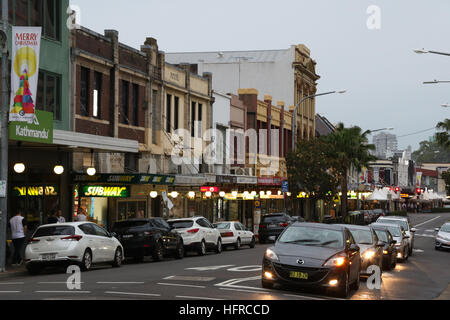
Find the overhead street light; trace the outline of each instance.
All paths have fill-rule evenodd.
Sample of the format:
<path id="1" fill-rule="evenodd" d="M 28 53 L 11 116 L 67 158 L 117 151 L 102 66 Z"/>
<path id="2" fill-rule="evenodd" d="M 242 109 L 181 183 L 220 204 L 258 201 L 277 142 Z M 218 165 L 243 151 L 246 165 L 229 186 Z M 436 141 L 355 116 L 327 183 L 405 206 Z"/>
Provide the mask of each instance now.
<path id="1" fill-rule="evenodd" d="M 334 91 L 322 93 L 307 96 L 303 98 L 298 102 L 293 111 L 292 124 L 292 151 L 295 151 L 296 132 L 297 126 L 296 127 L 297 121 L 296 123 L 297 111 L 298 107 L 304 102 L 309 99 L 314 99 L 315 97 L 333 94 L 343 94 L 347 92 L 347 90 L 337 90 L 335 91 Z"/>
<path id="2" fill-rule="evenodd" d="M 369 135 L 371 133 L 382 131 L 387 131 L 394 130 L 394 128 L 390 127 L 388 128 L 379 129 L 373 130 L 368 130 Z"/>
<path id="3" fill-rule="evenodd" d="M 422 49 L 415 49 L 414 52 L 418 54 L 425 54 L 429 53 L 441 55 L 450 56 L 450 53 L 440 52 L 428 50 Z"/>

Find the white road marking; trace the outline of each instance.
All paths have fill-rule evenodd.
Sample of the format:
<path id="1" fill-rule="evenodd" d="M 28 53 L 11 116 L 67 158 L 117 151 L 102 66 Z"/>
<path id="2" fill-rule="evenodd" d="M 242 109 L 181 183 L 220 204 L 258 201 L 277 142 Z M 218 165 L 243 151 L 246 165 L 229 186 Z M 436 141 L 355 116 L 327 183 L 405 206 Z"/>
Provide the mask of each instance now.
<path id="1" fill-rule="evenodd" d="M 107 291 L 104 293 L 109 294 L 127 295 L 145 296 L 150 296 L 159 297 L 162 295 L 160 294 L 155 294 L 145 293 L 141 293 L 123 292 L 119 292 Z"/>
<path id="2" fill-rule="evenodd" d="M 0 294 L 4 294 L 15 293 L 21 293 L 21 291 L 0 291 Z"/>
<path id="3" fill-rule="evenodd" d="M 433 218 L 422 223 L 415 225 L 416 228 L 423 225 L 435 220 L 441 217 L 442 216 L 438 216 L 438 217 Z"/>
<path id="4" fill-rule="evenodd" d="M 428 229 L 430 230 L 425 230 L 425 232 L 431 232 L 432 233 L 436 231 L 434 230 Z"/>
<path id="5" fill-rule="evenodd" d="M 69 290 L 65 291 L 35 291 L 35 293 L 83 293 L 88 294 L 92 292 L 90 291 L 82 291 L 74 290 L 70 291 Z"/>
<path id="6" fill-rule="evenodd" d="M 435 236 L 434 235 L 426 234 L 417 234 L 414 236 L 422 237 L 435 238 Z"/>
<path id="7" fill-rule="evenodd" d="M 244 289 L 227 288 L 218 288 L 221 290 L 231 291 L 244 292 L 251 293 L 266 294 L 270 294 L 269 292 L 263 291 L 248 290 Z"/>
<path id="8" fill-rule="evenodd" d="M 263 270 L 261 269 L 263 268 L 259 265 L 253 265 L 251 266 L 246 266 L 238 267 L 227 269 L 227 271 L 236 272 L 255 272 Z"/>
<path id="9" fill-rule="evenodd" d="M 204 297 L 188 296 L 176 296 L 176 298 L 187 299 L 192 299 L 209 300 L 225 300 L 223 299 L 216 298 Z"/>
<path id="10" fill-rule="evenodd" d="M 212 281 L 216 279 L 215 277 L 204 277 L 186 276 L 179 276 L 173 275 L 175 276 L 169 276 L 162 279 L 165 280 L 171 280 L 190 281 L 194 281 L 205 282 Z"/>
<path id="11" fill-rule="evenodd" d="M 144 284 L 144 282 L 97 282 L 97 284 Z"/>
<path id="12" fill-rule="evenodd" d="M 157 283 L 158 285 L 173 286 L 187 287 L 198 288 L 203 288 L 203 289 L 207 287 L 203 286 L 189 285 L 182 284 L 166 283 Z"/>
<path id="13" fill-rule="evenodd" d="M 38 282 L 38 284 L 67 284 L 67 282 Z M 69 282 L 72 284 L 84 284 L 84 282 Z"/>
<path id="14" fill-rule="evenodd" d="M 23 282 L 8 282 L 10 283 L 6 282 L 8 283 L 0 283 L 0 285 L 22 285 L 25 283 Z"/>
<path id="15" fill-rule="evenodd" d="M 417 249 L 413 249 L 413 252 L 418 253 L 423 253 L 424 251 L 425 250 Z"/>
<path id="16" fill-rule="evenodd" d="M 218 270 L 226 268 L 234 267 L 236 265 L 222 265 L 220 266 L 214 266 L 200 267 L 186 268 L 185 270 L 205 271 L 211 271 Z"/>
<path id="17" fill-rule="evenodd" d="M 326 300 L 325 298 L 321 298 L 309 296 L 296 295 L 290 294 L 283 294 L 283 296 L 289 297 L 293 297 L 306 299 L 313 300 Z"/>

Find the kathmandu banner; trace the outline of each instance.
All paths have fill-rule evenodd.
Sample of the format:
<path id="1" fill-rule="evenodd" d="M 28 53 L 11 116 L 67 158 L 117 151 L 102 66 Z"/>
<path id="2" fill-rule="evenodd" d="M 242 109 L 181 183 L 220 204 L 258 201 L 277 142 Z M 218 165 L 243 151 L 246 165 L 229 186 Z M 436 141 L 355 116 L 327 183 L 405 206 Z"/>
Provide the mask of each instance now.
<path id="1" fill-rule="evenodd" d="M 39 73 L 39 63 L 41 35 L 42 27 L 12 27 L 12 53 L 11 76 L 11 100 L 9 121 L 32 123 L 35 117 L 35 106 L 34 99 L 36 99 Z"/>

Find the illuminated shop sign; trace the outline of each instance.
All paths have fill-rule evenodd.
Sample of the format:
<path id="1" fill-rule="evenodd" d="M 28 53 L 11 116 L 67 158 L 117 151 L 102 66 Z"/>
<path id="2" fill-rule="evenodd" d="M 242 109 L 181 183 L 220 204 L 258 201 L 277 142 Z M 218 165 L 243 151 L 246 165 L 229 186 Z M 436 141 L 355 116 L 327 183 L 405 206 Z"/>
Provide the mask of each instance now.
<path id="1" fill-rule="evenodd" d="M 27 187 L 23 186 L 18 186 L 13 188 L 13 192 L 15 196 L 20 196 L 20 197 L 28 195 L 29 196 L 57 196 L 58 194 L 57 190 L 55 186 L 31 186 Z"/>
<path id="2" fill-rule="evenodd" d="M 175 181 L 175 176 L 167 175 L 140 174 L 133 175 L 121 174 L 100 174 L 93 176 L 82 174 L 74 174 L 72 178 L 74 183 L 109 183 L 132 184 L 143 184 L 166 185 L 173 185 Z"/>
<path id="3" fill-rule="evenodd" d="M 130 190 L 129 186 L 83 186 L 80 193 L 80 197 L 104 197 L 121 198 L 125 198 L 130 196 Z"/>
<path id="4" fill-rule="evenodd" d="M 218 187 L 204 186 L 200 188 L 200 191 L 203 193 L 210 192 L 214 193 L 218 193 L 220 191 Z"/>

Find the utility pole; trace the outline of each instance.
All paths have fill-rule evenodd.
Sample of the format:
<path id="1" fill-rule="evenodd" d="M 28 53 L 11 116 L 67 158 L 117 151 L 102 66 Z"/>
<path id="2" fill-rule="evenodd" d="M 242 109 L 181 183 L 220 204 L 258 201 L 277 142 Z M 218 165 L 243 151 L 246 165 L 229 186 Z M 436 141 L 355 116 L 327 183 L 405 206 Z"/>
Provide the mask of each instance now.
<path id="1" fill-rule="evenodd" d="M 1 113 L 0 119 L 1 123 L 1 133 L 0 176 L 0 184 L 3 183 L 5 191 L 5 193 L 0 196 L 0 272 L 6 272 L 6 249 L 7 217 L 7 205 L 8 183 L 8 122 L 9 100 L 8 65 L 8 13 L 8 0 L 2 0 L 2 18 L 3 26 L 0 32 L 0 44 L 2 51 L 2 61 L 1 80 L 2 96 L 0 109 Z"/>

